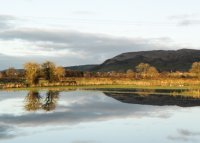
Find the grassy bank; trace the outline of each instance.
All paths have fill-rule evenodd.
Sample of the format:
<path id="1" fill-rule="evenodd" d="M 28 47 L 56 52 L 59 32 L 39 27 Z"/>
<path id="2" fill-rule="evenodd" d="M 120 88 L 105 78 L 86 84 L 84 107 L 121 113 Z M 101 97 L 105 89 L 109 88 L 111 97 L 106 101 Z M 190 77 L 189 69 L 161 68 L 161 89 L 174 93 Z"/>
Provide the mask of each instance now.
<path id="1" fill-rule="evenodd" d="M 152 90 L 156 89 L 167 90 L 179 90 L 200 89 L 200 87 L 198 86 L 186 86 L 182 87 L 176 86 L 145 86 L 129 85 L 79 85 L 75 86 L 51 86 L 41 87 L 33 86 L 35 87 L 18 88 L 12 88 L 0 89 L 1 90 L 40 90 L 53 89 L 51 90 L 56 89 L 67 90 L 74 89 L 78 89 L 93 90 L 98 89 L 96 90 L 110 89 L 114 90 L 115 89 L 127 89 L 125 90 L 134 89 L 148 89 Z"/>
<path id="2" fill-rule="evenodd" d="M 200 97 L 200 91 L 199 93 L 200 87 L 200 80 L 198 79 L 175 79 L 177 78 L 171 79 L 144 79 L 136 80 L 128 78 L 76 78 L 69 78 L 68 81 L 76 81 L 76 84 L 72 85 L 69 85 L 61 83 L 51 83 L 47 84 L 44 86 L 40 85 L 36 85 L 28 87 L 20 87 L 5 88 L 1 88 L 1 90 L 73 90 L 77 89 L 84 90 L 100 90 L 107 91 L 107 90 L 111 91 L 118 90 L 122 90 L 128 92 L 132 90 L 142 89 L 153 90 L 168 90 L 173 92 L 168 92 L 166 93 L 172 96 L 184 95 L 187 96 L 196 96 Z M 155 92 L 155 94 L 161 94 L 163 93 Z M 178 90 L 176 91 L 171 91 L 173 90 Z M 13 83 L 9 83 L 7 84 L 11 84 Z M 144 92 L 141 93 L 144 94 Z"/>
<path id="3" fill-rule="evenodd" d="M 80 90 L 96 90 L 106 92 L 124 93 L 137 94 L 143 96 L 147 96 L 151 94 L 158 95 L 180 96 L 181 96 L 197 98 L 200 98 L 200 87 L 198 86 L 187 86 L 183 87 L 175 86 L 146 86 L 128 85 L 81 85 L 83 86 L 80 85 L 76 86 L 59 86 L 41 87 L 36 87 L 18 88 L 14 88 L 0 89 L 1 90 L 6 91 L 10 91 L 29 90 L 56 90 L 61 91 Z"/>
<path id="4" fill-rule="evenodd" d="M 200 89 L 200 80 L 198 79 L 179 79 L 175 78 L 167 79 L 141 79 L 137 80 L 128 78 L 68 78 L 67 81 L 75 81 L 76 84 L 71 85 L 67 82 L 65 83 L 57 82 L 41 84 L 29 86 L 30 87 L 25 86 L 25 83 L 2 83 L 0 84 L 0 88 L 5 88 L 3 89 L 12 88 L 28 89 L 33 88 L 58 88 L 56 87 L 63 88 L 136 88 L 155 89 Z"/>

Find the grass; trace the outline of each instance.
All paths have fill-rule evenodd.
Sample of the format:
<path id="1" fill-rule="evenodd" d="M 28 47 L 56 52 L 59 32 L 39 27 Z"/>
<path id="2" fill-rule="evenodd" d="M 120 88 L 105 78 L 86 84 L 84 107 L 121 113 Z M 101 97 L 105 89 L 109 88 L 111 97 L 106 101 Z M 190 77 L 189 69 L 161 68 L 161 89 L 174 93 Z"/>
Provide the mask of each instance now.
<path id="1" fill-rule="evenodd" d="M 3 90 L 10 91 L 29 90 L 57 90 L 61 91 L 78 90 L 76 89 L 83 90 L 99 90 L 105 92 L 125 93 L 134 93 L 140 95 L 144 95 L 144 93 L 147 97 L 149 94 L 160 95 L 178 96 L 182 96 L 196 98 L 200 98 L 200 87 L 198 86 L 187 86 L 183 87 L 175 86 L 171 87 L 173 86 L 144 86 L 126 85 L 86 85 L 82 86 L 63 86 L 45 87 L 36 87 L 20 88 L 16 88 L 0 89 Z M 166 90 L 164 91 L 153 91 L 155 90 Z M 170 92 L 166 92 L 167 89 Z M 132 91 L 134 90 L 139 90 L 137 91 Z"/>
<path id="2" fill-rule="evenodd" d="M 51 86 L 42 87 L 36 86 L 37 87 L 19 88 L 12 88 L 0 89 L 1 90 L 8 90 L 6 91 L 15 90 L 62 90 L 60 91 L 69 90 L 73 90 L 77 89 L 86 90 L 94 90 L 109 91 L 122 90 L 126 92 L 131 92 L 131 90 L 143 89 L 146 90 L 169 90 L 169 92 L 163 94 L 165 94 L 167 94 L 171 96 L 176 96 L 180 95 L 198 97 L 200 98 L 200 80 L 198 79 L 144 79 L 136 80 L 125 78 L 114 79 L 112 78 L 74 78 L 74 79 L 77 83 L 77 85 L 73 85 L 61 86 L 59 84 L 56 86 L 51 85 Z M 155 92 L 153 93 L 158 94 L 162 94 L 164 93 Z M 178 90 L 176 91 L 171 91 L 173 90 Z M 144 93 L 147 94 L 149 93 Z"/>
<path id="3" fill-rule="evenodd" d="M 145 86 L 129 85 L 79 85 L 75 86 L 57 86 L 41 87 L 34 87 L 20 88 L 16 88 L 0 89 L 3 90 L 34 90 L 51 89 L 62 89 L 60 90 L 65 89 L 95 89 L 93 90 L 98 89 L 128 89 L 126 90 L 131 89 L 157 89 L 174 90 L 172 89 L 177 90 L 196 89 L 200 89 L 200 87 L 198 86 L 186 86 L 182 87 L 176 86 Z"/>

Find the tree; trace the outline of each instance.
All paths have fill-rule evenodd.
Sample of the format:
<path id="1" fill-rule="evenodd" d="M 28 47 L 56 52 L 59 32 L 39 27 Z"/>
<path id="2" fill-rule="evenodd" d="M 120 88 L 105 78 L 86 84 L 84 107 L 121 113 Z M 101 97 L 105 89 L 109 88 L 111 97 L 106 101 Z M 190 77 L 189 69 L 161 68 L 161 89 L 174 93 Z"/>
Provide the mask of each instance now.
<path id="1" fill-rule="evenodd" d="M 154 77 L 159 75 L 159 73 L 155 67 L 149 65 L 149 64 L 146 63 L 143 63 L 139 64 L 137 67 L 136 65 L 136 70 L 143 78 L 148 77 Z"/>
<path id="2" fill-rule="evenodd" d="M 200 62 L 195 62 L 192 64 L 192 68 L 191 66 L 190 72 L 194 74 L 199 77 L 200 77 Z"/>
<path id="3" fill-rule="evenodd" d="M 142 77 L 146 77 L 148 70 L 150 67 L 150 65 L 146 63 L 140 63 L 140 64 L 136 66 L 136 70 Z"/>
<path id="4" fill-rule="evenodd" d="M 147 73 L 147 72 L 150 67 L 150 65 L 146 63 L 141 63 L 137 66 L 136 67 L 136 71 L 139 73 Z"/>
<path id="5" fill-rule="evenodd" d="M 85 72 L 84 73 L 84 77 L 89 78 L 90 78 L 92 74 L 90 73 L 92 72 L 87 71 Z"/>
<path id="6" fill-rule="evenodd" d="M 5 71 L 6 75 L 6 77 L 10 78 L 14 78 L 18 77 L 18 73 L 19 74 L 15 68 L 12 67 L 10 68 Z"/>
<path id="7" fill-rule="evenodd" d="M 55 72 L 55 74 L 58 80 L 61 81 L 64 76 L 65 78 L 65 69 L 62 67 L 56 67 Z"/>
<path id="8" fill-rule="evenodd" d="M 56 67 L 54 63 L 49 61 L 46 62 L 41 65 L 41 67 L 42 73 L 46 81 L 47 79 L 48 81 L 53 82 L 55 79 L 55 71 Z"/>
<path id="9" fill-rule="evenodd" d="M 7 72 L 3 71 L 1 72 L 0 73 L 0 78 L 5 78 L 6 77 L 6 73 Z"/>
<path id="10" fill-rule="evenodd" d="M 134 70 L 129 69 L 128 71 L 127 69 L 126 76 L 129 78 L 134 78 L 135 74 L 133 71 Z"/>
<path id="11" fill-rule="evenodd" d="M 159 73 L 155 67 L 151 66 L 148 70 L 147 72 L 149 77 L 150 75 L 151 79 L 152 77 L 156 77 L 160 74 Z"/>
<path id="12" fill-rule="evenodd" d="M 25 73 L 25 77 L 28 83 L 32 85 L 33 84 L 37 84 L 38 82 L 39 75 L 40 71 L 40 65 L 39 64 L 30 62 L 31 63 L 27 63 L 24 65 Z"/>

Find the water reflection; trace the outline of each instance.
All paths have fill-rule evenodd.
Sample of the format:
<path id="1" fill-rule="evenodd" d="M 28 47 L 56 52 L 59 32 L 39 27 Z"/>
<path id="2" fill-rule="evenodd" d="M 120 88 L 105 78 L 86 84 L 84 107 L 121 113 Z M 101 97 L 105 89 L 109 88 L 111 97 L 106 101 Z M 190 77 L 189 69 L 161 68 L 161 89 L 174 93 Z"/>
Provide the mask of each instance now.
<path id="1" fill-rule="evenodd" d="M 24 106 L 27 111 L 35 111 L 40 109 L 42 104 L 41 101 L 41 96 L 40 96 L 38 91 L 29 91 L 28 95 L 25 97 L 25 106 Z"/>
<path id="2" fill-rule="evenodd" d="M 21 96 L 23 103 L 13 97 L 9 100 L 7 100 L 3 103 L 4 100 L 0 101 L 0 123 L 18 125 L 28 126 L 53 125 L 58 125 L 63 124 L 72 125 L 81 123 L 85 122 L 104 121 L 115 119 L 132 118 L 152 117 L 167 118 L 171 116 L 169 110 L 174 109 L 171 107 L 166 107 L 158 108 L 155 106 L 148 106 L 138 105 L 124 104 L 114 99 L 107 96 L 102 92 L 98 91 L 76 91 L 64 92 L 60 93 L 59 91 L 47 91 L 45 92 L 31 91 L 27 93 L 26 92 L 25 101 L 23 96 Z M 15 111 L 12 111 L 8 114 L 6 110 L 9 110 L 9 108 L 14 108 L 12 105 L 16 103 L 20 103 L 15 108 Z M 4 105 L 6 106 L 10 105 L 10 107 L 6 107 L 4 112 L 2 109 Z M 55 109 L 55 112 L 50 112 L 46 113 L 46 111 L 51 111 Z M 5 100 L 8 97 L 9 96 L 5 96 Z M 22 110 L 20 106 L 24 107 Z M 25 109 L 27 112 L 22 111 Z M 33 110 L 35 112 L 29 112 Z M 164 109 L 166 111 L 163 113 Z"/>
<path id="3" fill-rule="evenodd" d="M 145 105 L 155 105 L 159 106 L 170 105 L 174 105 L 182 107 L 187 107 L 200 106 L 200 98 L 196 98 L 192 96 L 184 96 L 178 95 L 174 96 L 167 94 L 161 94 L 154 92 L 143 92 L 137 93 L 139 92 L 133 93 L 127 93 L 119 92 L 121 93 L 115 92 L 104 92 L 104 94 L 115 99 L 124 103 L 140 104 Z"/>
<path id="4" fill-rule="evenodd" d="M 54 91 L 50 90 L 51 91 L 48 91 L 46 95 L 45 102 L 42 106 L 42 110 L 43 109 L 47 111 L 50 111 L 55 110 L 57 101 L 59 97 L 59 92 L 58 91 Z"/>
<path id="5" fill-rule="evenodd" d="M 44 101 L 38 91 L 29 91 L 27 96 L 25 98 L 25 106 L 24 106 L 27 111 L 35 111 L 41 109 L 45 110 L 46 111 L 50 111 L 55 110 L 57 101 L 59 97 L 59 91 L 57 91 L 49 90 L 46 94 Z"/>
<path id="6" fill-rule="evenodd" d="M 34 91 L 0 92 L 0 142 L 7 143 L 18 143 L 27 142 L 32 143 L 45 141 L 49 143 L 53 143 L 57 142 L 61 143 L 68 142 L 70 143 L 91 141 L 108 143 L 113 142 L 123 142 L 130 143 L 135 142 L 146 143 L 150 137 L 155 142 L 162 142 L 166 143 L 171 142 L 179 142 L 179 136 L 185 134 L 184 138 L 194 138 L 200 139 L 199 132 L 197 125 L 200 119 L 199 115 L 200 113 L 200 108 L 197 107 L 185 108 L 174 106 L 158 106 L 134 104 L 121 103 L 116 97 L 119 97 L 118 93 L 115 98 L 114 97 L 115 95 L 110 96 L 110 94 L 99 91 L 68 91 L 62 92 L 55 90 L 51 90 L 47 91 Z M 144 137 L 143 139 L 144 134 L 149 136 L 146 141 Z M 125 95 L 125 97 L 131 97 L 134 95 Z M 146 95 L 142 95 L 142 97 L 146 97 Z M 163 132 L 159 132 L 161 128 Z M 76 141 L 78 137 L 80 141 Z M 56 139 L 55 136 L 59 136 Z M 21 138 L 17 137 L 24 136 Z"/>
<path id="7" fill-rule="evenodd" d="M 196 139 L 200 136 L 200 132 L 187 130 L 185 129 L 177 129 L 177 132 L 168 136 L 167 138 L 170 140 L 177 142 L 179 141 L 183 142 L 183 141 L 185 142 L 190 141 L 194 142 L 198 142 L 198 141 L 194 139 Z"/>

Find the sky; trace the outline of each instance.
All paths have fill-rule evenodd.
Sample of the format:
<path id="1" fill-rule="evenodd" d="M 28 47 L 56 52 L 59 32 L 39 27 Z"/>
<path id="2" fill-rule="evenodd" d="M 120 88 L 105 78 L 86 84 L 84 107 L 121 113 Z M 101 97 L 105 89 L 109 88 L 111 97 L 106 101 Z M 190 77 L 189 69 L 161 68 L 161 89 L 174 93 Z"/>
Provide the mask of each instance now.
<path id="1" fill-rule="evenodd" d="M 0 70 L 11 67 L 22 68 L 25 62 L 33 61 L 41 63 L 47 60 L 52 61 L 61 66 L 68 66 L 90 64 L 100 64 L 105 60 L 113 57 L 119 54 L 127 52 L 153 50 L 174 50 L 183 48 L 200 49 L 200 17 L 199 0 L 123 0 L 50 0 L 0 0 Z"/>

